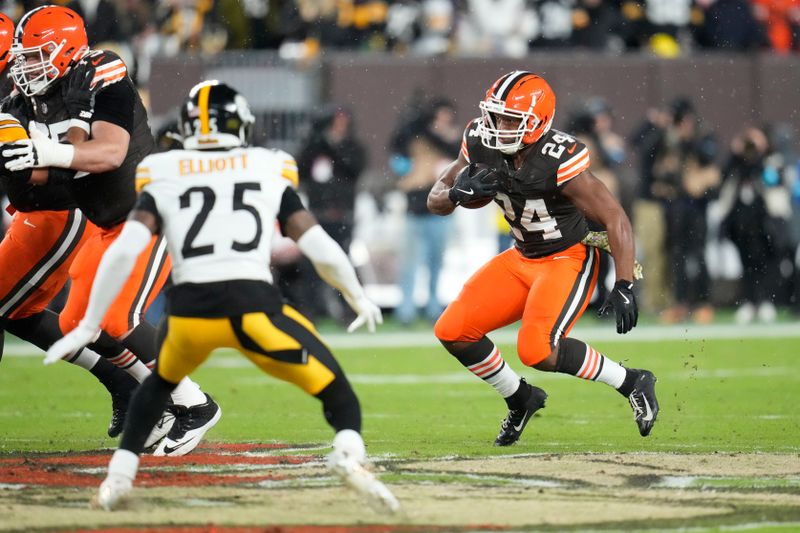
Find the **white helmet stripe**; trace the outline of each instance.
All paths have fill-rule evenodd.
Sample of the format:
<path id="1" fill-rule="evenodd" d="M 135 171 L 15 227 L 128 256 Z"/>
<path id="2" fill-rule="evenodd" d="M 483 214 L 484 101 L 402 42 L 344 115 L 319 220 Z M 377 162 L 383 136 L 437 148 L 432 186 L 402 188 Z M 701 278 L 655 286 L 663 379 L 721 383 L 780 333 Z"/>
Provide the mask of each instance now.
<path id="1" fill-rule="evenodd" d="M 14 41 L 21 41 L 24 31 L 24 29 L 30 17 L 37 12 L 46 8 L 53 7 L 49 5 L 46 5 L 35 8 L 28 12 L 21 18 L 15 29 Z"/>
<path id="2" fill-rule="evenodd" d="M 516 83 L 522 77 L 529 74 L 529 72 L 523 71 L 517 71 L 513 72 L 507 76 L 505 80 L 498 89 L 493 96 L 498 99 L 505 101 L 507 94 L 510 90 Z"/>

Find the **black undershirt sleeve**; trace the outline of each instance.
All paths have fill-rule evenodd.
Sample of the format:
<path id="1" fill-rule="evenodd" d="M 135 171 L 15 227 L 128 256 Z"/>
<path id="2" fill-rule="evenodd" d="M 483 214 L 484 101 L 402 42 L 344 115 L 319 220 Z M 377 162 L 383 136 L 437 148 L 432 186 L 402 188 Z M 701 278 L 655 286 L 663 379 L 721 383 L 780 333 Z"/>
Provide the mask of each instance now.
<path id="1" fill-rule="evenodd" d="M 147 192 L 143 191 L 139 195 L 133 210 L 141 210 L 153 214 L 156 219 L 158 225 L 158 229 L 162 230 L 162 219 L 158 210 L 154 197 Z"/>
<path id="2" fill-rule="evenodd" d="M 131 85 L 123 80 L 115 83 L 101 90 L 95 97 L 94 113 L 92 118 L 92 122 L 103 121 L 117 125 L 132 134 L 134 127 L 134 107 L 136 99 L 135 90 Z"/>
<path id="3" fill-rule="evenodd" d="M 290 187 L 286 187 L 282 196 L 281 203 L 277 218 L 282 235 L 285 235 L 284 227 L 289 217 L 298 211 L 305 209 L 300 198 L 294 189 Z"/>
<path id="4" fill-rule="evenodd" d="M 75 170 L 56 167 L 49 167 L 48 172 L 48 184 L 53 185 L 63 185 L 68 183 L 74 178 L 77 173 Z"/>

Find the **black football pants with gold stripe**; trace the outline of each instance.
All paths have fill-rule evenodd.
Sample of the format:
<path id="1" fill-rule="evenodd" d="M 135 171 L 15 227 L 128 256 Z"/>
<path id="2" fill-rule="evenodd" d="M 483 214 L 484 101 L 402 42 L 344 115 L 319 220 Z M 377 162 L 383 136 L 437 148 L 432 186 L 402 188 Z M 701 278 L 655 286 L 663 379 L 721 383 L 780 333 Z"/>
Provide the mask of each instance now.
<path id="1" fill-rule="evenodd" d="M 347 379 L 330 351 L 320 338 L 311 322 L 290 306 L 284 305 L 281 312 L 272 314 L 256 313 L 220 318 L 205 318 L 168 316 L 161 327 L 160 336 L 162 340 L 155 373 L 145 380 L 134 395 L 130 405 L 123 437 L 120 447 L 141 454 L 145 440 L 166 406 L 170 393 L 181 379 L 188 375 L 204 362 L 214 349 L 225 347 L 237 349 L 266 373 L 294 384 L 321 401 L 325 418 L 335 431 L 350 429 L 361 432 L 361 416 L 359 402 Z"/>

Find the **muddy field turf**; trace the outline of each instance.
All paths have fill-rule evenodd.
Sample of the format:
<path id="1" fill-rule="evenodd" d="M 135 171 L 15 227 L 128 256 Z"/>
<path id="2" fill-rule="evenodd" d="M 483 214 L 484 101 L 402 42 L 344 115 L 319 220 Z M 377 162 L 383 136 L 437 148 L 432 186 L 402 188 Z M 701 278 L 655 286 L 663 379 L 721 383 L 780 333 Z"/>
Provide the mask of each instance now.
<path id="1" fill-rule="evenodd" d="M 518 445 L 503 450 L 491 447 L 505 406 L 491 391 L 432 343 L 410 335 L 405 346 L 392 337 L 331 342 L 362 401 L 365 439 L 376 470 L 403 503 L 403 513 L 391 518 L 374 513 L 327 474 L 322 462 L 330 436 L 316 403 L 292 387 L 263 376 L 244 359 L 229 353 L 218 353 L 194 376 L 221 404 L 224 416 L 200 450 L 180 459 L 145 457 L 136 490 L 125 511 L 109 513 L 88 509 L 88 501 L 102 478 L 115 441 L 103 436 L 110 409 L 103 389 L 87 374 L 66 365 L 42 368 L 40 357 L 26 357 L 26 347 L 13 345 L 0 365 L 0 531 L 123 531 L 222 532 L 269 531 L 306 532 L 650 530 L 667 531 L 800 531 L 800 418 L 796 408 L 800 395 L 800 325 L 795 338 L 789 328 L 740 339 L 688 331 L 683 340 L 659 337 L 642 329 L 641 341 L 613 342 L 602 336 L 592 343 L 603 352 L 633 367 L 651 368 L 657 375 L 661 414 L 650 438 L 639 438 L 625 399 L 604 385 L 521 369 L 511 345 L 500 346 L 511 365 L 550 394 L 547 406 L 530 424 Z"/>

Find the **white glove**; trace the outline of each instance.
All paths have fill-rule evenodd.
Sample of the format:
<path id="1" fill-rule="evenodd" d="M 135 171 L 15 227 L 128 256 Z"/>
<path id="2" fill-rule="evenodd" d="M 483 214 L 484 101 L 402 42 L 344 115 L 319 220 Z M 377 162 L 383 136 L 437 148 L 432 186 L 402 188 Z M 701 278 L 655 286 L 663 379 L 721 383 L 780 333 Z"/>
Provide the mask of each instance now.
<path id="1" fill-rule="evenodd" d="M 50 167 L 69 168 L 74 157 L 74 146 L 67 144 L 63 144 L 51 139 L 35 127 L 30 127 L 30 140 L 23 140 L 7 144 L 2 153 L 4 158 L 17 157 L 6 162 L 6 169 L 14 172 L 31 168 L 43 168 Z"/>
<path id="2" fill-rule="evenodd" d="M 351 333 L 366 323 L 369 333 L 375 332 L 376 324 L 382 324 L 383 320 L 380 308 L 367 298 L 366 295 L 363 294 L 354 300 L 347 298 L 346 299 L 351 308 L 355 311 L 358 316 L 347 328 L 347 332 Z"/>
<path id="3" fill-rule="evenodd" d="M 44 362 L 45 365 L 49 365 L 75 353 L 80 350 L 88 344 L 96 340 L 100 333 L 100 329 L 95 327 L 90 327 L 81 323 L 69 333 L 50 347 L 47 352 Z"/>

